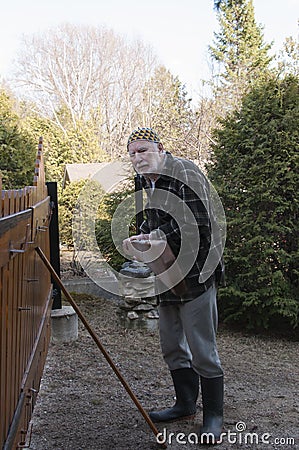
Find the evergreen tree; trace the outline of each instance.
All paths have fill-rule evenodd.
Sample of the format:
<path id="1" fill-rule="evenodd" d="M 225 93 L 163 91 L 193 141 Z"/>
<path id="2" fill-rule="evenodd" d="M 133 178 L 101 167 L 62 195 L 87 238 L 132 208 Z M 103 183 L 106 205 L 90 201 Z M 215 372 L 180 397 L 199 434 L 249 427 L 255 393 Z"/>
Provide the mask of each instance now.
<path id="1" fill-rule="evenodd" d="M 33 184 L 34 168 L 34 164 L 37 150 L 38 138 L 34 141 L 22 126 L 21 120 L 17 112 L 17 107 L 11 97 L 3 90 L 0 93 L 0 172 L 2 179 L 2 187 L 6 189 L 12 189 L 21 188 Z"/>
<path id="2" fill-rule="evenodd" d="M 192 124 L 194 119 L 190 104 L 191 99 L 188 98 L 186 90 L 178 78 L 173 76 L 164 66 L 160 66 L 155 72 L 154 76 L 146 83 L 143 92 L 143 106 L 138 116 L 138 120 L 146 126 L 150 126 L 157 130 L 163 139 L 166 149 L 179 156 L 191 157 L 189 143 Z"/>
<path id="3" fill-rule="evenodd" d="M 38 135 L 43 137 L 46 180 L 50 181 L 54 181 L 58 182 L 58 189 L 61 190 L 62 186 L 62 181 L 65 164 L 72 161 L 68 161 L 68 153 L 65 147 L 65 133 L 52 121 L 47 118 L 42 117 L 37 114 L 31 113 L 25 113 L 26 116 L 24 120 L 28 132 L 34 140 Z"/>
<path id="4" fill-rule="evenodd" d="M 266 80 L 262 81 L 244 98 L 241 110 L 222 120 L 222 128 L 215 132 L 214 159 L 209 171 L 209 175 L 223 201 L 227 217 L 228 226 L 226 251 L 227 287 L 220 292 L 220 309 L 226 320 L 254 328 L 280 327 L 284 324 L 296 326 L 298 322 L 299 298 L 298 286 L 299 264 L 298 244 L 299 228 L 298 206 L 299 160 L 299 103 L 298 78 L 290 76 L 280 80 L 272 75 Z"/>
<path id="5" fill-rule="evenodd" d="M 220 95 L 224 96 L 227 109 L 233 109 L 239 106 L 243 95 L 254 81 L 260 78 L 268 68 L 271 58 L 268 54 L 271 45 L 266 45 L 263 41 L 262 27 L 256 24 L 252 0 L 228 0 L 215 2 L 216 9 L 220 27 L 220 31 L 214 34 L 215 38 L 214 45 L 209 47 L 209 51 L 213 61 L 216 61 L 219 65 L 219 72 L 217 85 L 220 90 Z"/>
<path id="6" fill-rule="evenodd" d="M 218 11 L 223 0 L 214 0 L 214 8 Z"/>
<path id="7" fill-rule="evenodd" d="M 39 136 L 43 136 L 44 144 L 44 154 L 47 180 L 59 182 L 58 188 L 61 188 L 61 183 L 63 176 L 65 165 L 71 163 L 84 163 L 101 162 L 109 160 L 108 155 L 99 147 L 98 131 L 96 125 L 91 119 L 88 121 L 78 121 L 76 127 L 73 127 L 66 110 L 61 109 L 59 112 L 60 120 L 65 126 L 65 130 L 58 126 L 55 121 L 24 110 L 25 117 L 24 122 L 30 135 L 35 139 Z M 23 107 L 26 108 L 25 102 Z"/>

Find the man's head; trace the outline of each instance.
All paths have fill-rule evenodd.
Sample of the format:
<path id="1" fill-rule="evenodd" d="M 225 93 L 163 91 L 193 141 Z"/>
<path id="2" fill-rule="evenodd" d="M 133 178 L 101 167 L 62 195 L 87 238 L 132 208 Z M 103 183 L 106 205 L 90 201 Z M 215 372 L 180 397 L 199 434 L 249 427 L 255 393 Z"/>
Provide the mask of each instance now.
<path id="1" fill-rule="evenodd" d="M 143 174 L 158 174 L 160 173 L 164 157 L 164 148 L 157 133 L 152 128 L 138 128 L 131 133 L 128 139 L 127 148 L 133 166 L 138 173 Z"/>

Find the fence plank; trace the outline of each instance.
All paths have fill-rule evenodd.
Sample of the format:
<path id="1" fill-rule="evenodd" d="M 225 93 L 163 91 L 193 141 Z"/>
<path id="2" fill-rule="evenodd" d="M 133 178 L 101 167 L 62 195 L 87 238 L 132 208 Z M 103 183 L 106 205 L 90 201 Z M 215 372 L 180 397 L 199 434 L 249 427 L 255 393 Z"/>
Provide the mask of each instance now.
<path id="1" fill-rule="evenodd" d="M 0 219 L 2 216 L 2 177 L 0 172 L 0 199 L 1 203 L 0 212 Z"/>
<path id="2" fill-rule="evenodd" d="M 1 443 L 3 443 L 7 429 L 7 423 L 8 419 L 5 408 L 7 402 L 6 393 L 6 387 L 7 383 L 6 376 L 6 353 L 7 343 L 6 332 L 8 324 L 7 317 L 7 306 L 6 302 L 7 294 L 7 271 L 6 267 L 1 269 L 1 291 L 0 301 L 1 299 L 0 308 L 1 313 L 0 318 L 1 318 L 0 341 L 0 347 L 1 351 L 0 356 L 0 396 L 1 400 L 0 405 L 0 433 Z"/>

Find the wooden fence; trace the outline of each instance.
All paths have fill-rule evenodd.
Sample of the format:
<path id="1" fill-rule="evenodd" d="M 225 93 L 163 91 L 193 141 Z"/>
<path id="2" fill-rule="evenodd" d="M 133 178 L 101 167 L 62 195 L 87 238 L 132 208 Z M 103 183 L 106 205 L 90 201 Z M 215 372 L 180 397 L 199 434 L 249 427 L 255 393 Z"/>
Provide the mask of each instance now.
<path id="1" fill-rule="evenodd" d="M 36 245 L 40 247 L 49 259 L 49 224 L 51 215 L 50 206 L 50 200 L 45 182 L 42 139 L 40 139 L 35 166 L 33 186 L 8 191 L 0 189 L 2 199 L 0 211 L 0 443 L 3 450 L 17 449 L 27 447 L 30 436 L 29 427 L 33 409 L 38 391 L 47 352 L 50 335 L 50 316 L 52 299 L 50 275 L 35 250 Z"/>

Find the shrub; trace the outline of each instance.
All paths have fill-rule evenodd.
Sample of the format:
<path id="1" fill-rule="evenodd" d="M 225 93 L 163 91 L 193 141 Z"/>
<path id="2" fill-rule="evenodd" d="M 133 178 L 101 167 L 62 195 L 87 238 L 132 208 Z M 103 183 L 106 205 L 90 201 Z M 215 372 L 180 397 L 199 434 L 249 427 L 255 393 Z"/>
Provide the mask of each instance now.
<path id="1" fill-rule="evenodd" d="M 289 76 L 282 80 L 272 77 L 254 87 L 250 93 L 244 98 L 241 110 L 222 121 L 222 128 L 215 132 L 217 143 L 214 147 L 213 165 L 209 166 L 209 175 L 223 202 L 227 218 L 227 241 L 225 255 L 227 279 L 227 287 L 218 292 L 221 317 L 226 321 L 254 329 L 276 328 L 284 325 L 296 327 L 298 323 L 298 269 L 299 265 L 298 246 L 299 225 L 298 210 L 298 173 L 299 109 L 298 78 Z"/>

